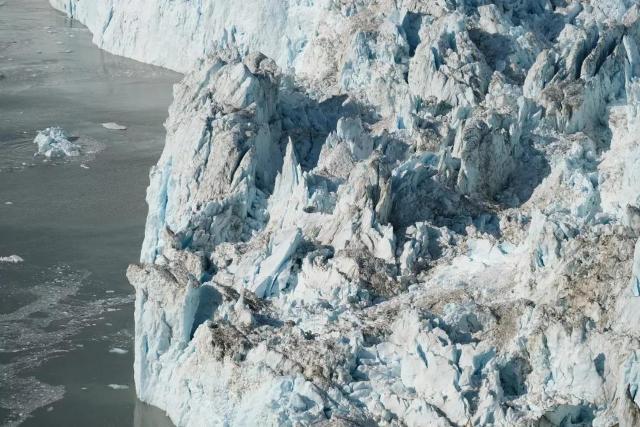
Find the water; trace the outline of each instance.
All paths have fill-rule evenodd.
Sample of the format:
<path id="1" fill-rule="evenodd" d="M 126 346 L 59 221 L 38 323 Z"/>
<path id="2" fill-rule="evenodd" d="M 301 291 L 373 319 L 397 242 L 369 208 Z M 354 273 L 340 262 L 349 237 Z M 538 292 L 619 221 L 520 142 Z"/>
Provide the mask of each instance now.
<path id="1" fill-rule="evenodd" d="M 107 54 L 91 44 L 91 35 L 86 29 L 50 8 L 46 0 L 0 0 L 0 257 L 18 254 L 25 262 L 16 264 L 0 263 L 0 424 L 34 426 L 88 425 L 99 426 L 170 426 L 170 422 L 157 410 L 136 400 L 132 376 L 133 356 L 133 292 L 124 275 L 127 265 L 138 259 L 146 213 L 144 198 L 149 169 L 161 153 L 164 136 L 163 124 L 171 98 L 171 85 L 180 78 L 178 74 Z M 35 145 L 32 141 L 37 131 L 55 125 L 65 128 L 89 154 L 69 161 L 49 161 L 34 157 Z M 113 121 L 128 127 L 126 131 L 105 130 L 100 124 Z"/>

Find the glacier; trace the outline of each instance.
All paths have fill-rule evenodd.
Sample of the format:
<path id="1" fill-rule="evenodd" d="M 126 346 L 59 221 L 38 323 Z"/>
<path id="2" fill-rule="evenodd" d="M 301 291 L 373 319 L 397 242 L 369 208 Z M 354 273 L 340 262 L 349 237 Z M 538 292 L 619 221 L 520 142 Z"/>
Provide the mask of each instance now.
<path id="1" fill-rule="evenodd" d="M 255 0 L 240 2 L 229 0 L 50 0 L 52 5 L 89 26 L 96 44 L 107 51 L 184 72 L 168 114 L 166 146 L 151 174 L 147 197 L 149 209 L 141 258 L 126 273 L 135 290 L 135 381 L 138 398 L 164 410 L 178 426 L 353 425 L 424 426 L 640 426 L 640 48 L 640 5 L 634 0 Z"/>

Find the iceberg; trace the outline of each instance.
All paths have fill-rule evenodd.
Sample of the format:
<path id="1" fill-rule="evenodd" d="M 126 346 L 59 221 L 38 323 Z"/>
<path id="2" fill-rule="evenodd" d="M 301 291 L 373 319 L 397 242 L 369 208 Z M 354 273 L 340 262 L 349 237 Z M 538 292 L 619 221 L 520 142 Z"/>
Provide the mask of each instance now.
<path id="1" fill-rule="evenodd" d="M 38 155 L 42 155 L 48 158 L 52 158 L 75 157 L 80 155 L 80 146 L 69 141 L 69 137 L 63 129 L 59 127 L 51 127 L 39 132 L 33 142 L 38 146 Z"/>
<path id="2" fill-rule="evenodd" d="M 0 257 L 0 263 L 9 263 L 16 264 L 24 262 L 23 258 L 17 255 L 12 255 L 8 256 Z"/>

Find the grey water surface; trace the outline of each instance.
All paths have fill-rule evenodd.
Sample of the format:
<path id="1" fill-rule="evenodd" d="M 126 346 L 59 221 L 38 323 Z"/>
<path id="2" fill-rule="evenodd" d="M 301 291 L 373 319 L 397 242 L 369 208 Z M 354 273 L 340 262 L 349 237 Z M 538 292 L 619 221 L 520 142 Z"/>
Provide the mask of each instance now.
<path id="1" fill-rule="evenodd" d="M 0 262 L 0 425 L 51 426 L 171 426 L 163 413 L 136 400 L 133 381 L 133 289 L 125 278 L 126 265 L 137 260 L 143 236 L 146 211 L 144 199 L 149 169 L 159 157 L 164 141 L 164 122 L 171 99 L 171 86 L 180 78 L 179 74 L 108 54 L 92 44 L 89 30 L 49 7 L 47 0 L 0 0 L 0 258 L 16 254 L 25 260 L 21 263 Z M 37 147 L 32 143 L 37 131 L 54 125 L 63 127 L 82 148 L 83 155 L 74 159 L 51 161 L 34 156 Z M 127 126 L 125 131 L 108 130 L 100 125 L 105 122 L 114 122 Z"/>

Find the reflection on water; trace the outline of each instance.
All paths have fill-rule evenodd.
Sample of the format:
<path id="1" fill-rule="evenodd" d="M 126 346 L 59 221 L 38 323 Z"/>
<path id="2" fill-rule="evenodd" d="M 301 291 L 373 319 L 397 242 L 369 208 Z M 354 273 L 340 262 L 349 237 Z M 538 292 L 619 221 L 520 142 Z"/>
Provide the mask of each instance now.
<path id="1" fill-rule="evenodd" d="M 48 426 L 75 425 L 110 426 L 171 426 L 160 410 L 140 403 L 135 396 L 133 381 L 133 290 L 123 276 L 127 265 L 138 258 L 146 213 L 144 199 L 149 167 L 159 158 L 164 138 L 163 124 L 171 98 L 171 85 L 181 77 L 177 74 L 107 54 L 92 45 L 90 32 L 50 8 L 46 0 L 0 0 L 0 257 L 19 255 L 25 262 L 16 264 L 0 263 L 0 425 Z M 32 156 L 36 149 L 33 139 L 39 130 L 60 125 L 86 149 L 79 159 L 48 161 Z M 101 126 L 105 122 L 116 122 L 128 126 L 126 131 L 112 131 Z"/>
<path id="2" fill-rule="evenodd" d="M 34 146 L 32 143 L 32 139 L 24 137 L 4 140 L 2 148 L 3 155 L 0 159 L 0 172 L 15 169 L 21 169 L 25 167 L 36 165 L 33 158 Z"/>

